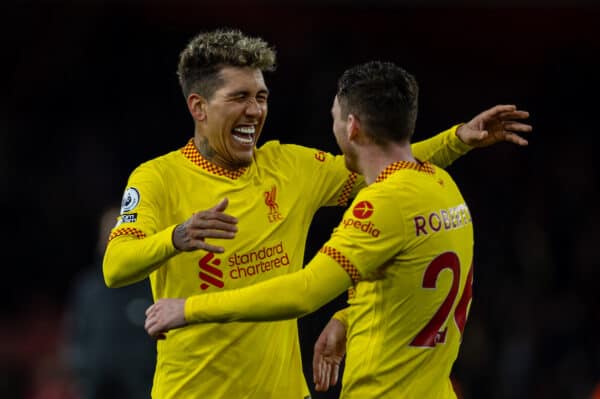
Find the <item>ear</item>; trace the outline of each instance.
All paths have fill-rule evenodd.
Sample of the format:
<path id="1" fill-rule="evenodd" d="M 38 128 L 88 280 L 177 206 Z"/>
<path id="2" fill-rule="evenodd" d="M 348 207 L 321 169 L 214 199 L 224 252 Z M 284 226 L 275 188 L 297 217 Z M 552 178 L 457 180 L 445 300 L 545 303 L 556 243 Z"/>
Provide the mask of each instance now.
<path id="1" fill-rule="evenodd" d="M 346 125 L 346 130 L 347 136 L 349 141 L 355 141 L 358 137 L 359 133 L 361 129 L 361 124 L 360 120 L 357 116 L 353 114 L 349 114 L 348 117 Z"/>
<path id="2" fill-rule="evenodd" d="M 192 116 L 195 121 L 204 121 L 207 115 L 206 110 L 208 103 L 206 99 L 202 96 L 195 93 L 193 93 L 188 96 L 187 101 L 188 109 Z"/>

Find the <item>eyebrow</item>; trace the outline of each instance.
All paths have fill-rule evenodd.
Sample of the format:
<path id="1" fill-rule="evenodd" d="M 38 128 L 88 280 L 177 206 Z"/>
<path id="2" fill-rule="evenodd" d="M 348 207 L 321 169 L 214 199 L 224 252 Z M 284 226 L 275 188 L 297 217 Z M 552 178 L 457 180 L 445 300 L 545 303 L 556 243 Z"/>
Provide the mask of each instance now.
<path id="1" fill-rule="evenodd" d="M 251 92 L 247 90 L 237 90 L 239 91 L 235 91 L 228 93 L 227 94 L 228 97 L 237 97 L 242 95 L 245 96 L 249 94 Z M 257 94 L 264 94 L 268 95 L 269 94 L 269 90 L 267 89 L 260 89 Z"/>

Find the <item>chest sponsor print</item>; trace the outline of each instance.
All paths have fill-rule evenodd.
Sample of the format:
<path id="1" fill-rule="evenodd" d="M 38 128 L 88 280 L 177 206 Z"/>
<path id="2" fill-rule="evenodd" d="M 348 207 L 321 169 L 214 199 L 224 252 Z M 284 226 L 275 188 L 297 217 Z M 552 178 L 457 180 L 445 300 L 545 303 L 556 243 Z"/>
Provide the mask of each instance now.
<path id="1" fill-rule="evenodd" d="M 227 266 L 225 267 L 222 258 L 212 253 L 208 253 L 198 260 L 198 264 L 200 271 L 198 275 L 201 282 L 200 289 L 204 291 L 210 288 L 220 289 L 225 287 L 228 280 L 237 280 L 251 278 L 260 274 L 270 273 L 289 266 L 290 262 L 290 257 L 284 246 L 283 242 L 282 241 L 272 246 L 265 246 L 256 250 L 248 252 L 234 253 L 227 258 Z"/>

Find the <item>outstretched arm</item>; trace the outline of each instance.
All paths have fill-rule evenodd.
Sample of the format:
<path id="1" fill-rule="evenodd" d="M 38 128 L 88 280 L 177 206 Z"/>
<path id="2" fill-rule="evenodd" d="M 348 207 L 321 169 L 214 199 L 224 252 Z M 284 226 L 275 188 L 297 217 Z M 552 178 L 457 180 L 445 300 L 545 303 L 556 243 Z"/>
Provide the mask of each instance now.
<path id="1" fill-rule="evenodd" d="M 521 121 L 529 117 L 529 112 L 517 109 L 515 105 L 497 105 L 480 113 L 466 123 L 457 125 L 428 139 L 414 143 L 411 147 L 416 158 L 427 161 L 444 168 L 473 148 L 485 147 L 504 141 L 523 146 L 529 144 L 521 135 L 532 131 L 532 126 Z"/>
<path id="2" fill-rule="evenodd" d="M 193 322 L 269 321 L 289 319 L 300 317 L 316 310 L 342 293 L 352 285 L 351 277 L 329 256 L 318 254 L 305 268 L 297 272 L 268 280 L 258 284 L 239 289 L 210 294 L 195 295 L 186 299 L 160 299 L 146 310 L 145 330 L 153 337 L 159 337 L 170 329 L 181 327 Z"/>

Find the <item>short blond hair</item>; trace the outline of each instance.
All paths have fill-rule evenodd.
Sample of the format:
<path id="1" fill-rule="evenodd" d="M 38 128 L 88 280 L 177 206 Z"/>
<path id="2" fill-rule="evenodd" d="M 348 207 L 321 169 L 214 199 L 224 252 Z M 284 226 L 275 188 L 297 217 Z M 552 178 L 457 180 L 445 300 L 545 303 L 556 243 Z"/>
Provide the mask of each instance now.
<path id="1" fill-rule="evenodd" d="M 271 71 L 275 70 L 276 54 L 274 48 L 261 38 L 248 36 L 236 29 L 219 29 L 214 31 L 201 33 L 194 37 L 180 54 L 177 72 L 179 82 L 185 97 L 192 93 L 196 93 L 210 99 L 221 83 L 219 73 L 222 68 L 228 66 L 257 68 L 263 71 Z"/>

